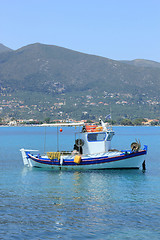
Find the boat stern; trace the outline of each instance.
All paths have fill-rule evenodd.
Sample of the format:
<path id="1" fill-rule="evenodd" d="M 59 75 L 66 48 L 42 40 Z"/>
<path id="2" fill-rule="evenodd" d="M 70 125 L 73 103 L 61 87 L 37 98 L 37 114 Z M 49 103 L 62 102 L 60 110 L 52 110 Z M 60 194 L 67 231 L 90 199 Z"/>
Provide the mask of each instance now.
<path id="1" fill-rule="evenodd" d="M 33 152 L 37 151 L 36 152 L 39 150 L 30 150 L 22 148 L 21 150 L 20 148 L 20 152 L 21 152 L 24 165 L 25 166 L 32 167 L 32 164 L 30 158 L 28 157 L 28 153 L 35 151 Z"/>

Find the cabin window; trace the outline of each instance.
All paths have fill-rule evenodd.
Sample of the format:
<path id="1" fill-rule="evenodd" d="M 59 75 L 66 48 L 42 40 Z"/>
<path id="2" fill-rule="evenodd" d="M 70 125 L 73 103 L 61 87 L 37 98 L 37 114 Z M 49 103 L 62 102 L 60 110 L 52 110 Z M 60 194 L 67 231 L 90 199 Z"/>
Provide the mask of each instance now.
<path id="1" fill-rule="evenodd" d="M 91 133 L 93 134 L 88 134 L 88 136 L 87 137 L 89 142 L 100 141 L 104 141 L 106 136 L 106 134 L 104 133 Z"/>

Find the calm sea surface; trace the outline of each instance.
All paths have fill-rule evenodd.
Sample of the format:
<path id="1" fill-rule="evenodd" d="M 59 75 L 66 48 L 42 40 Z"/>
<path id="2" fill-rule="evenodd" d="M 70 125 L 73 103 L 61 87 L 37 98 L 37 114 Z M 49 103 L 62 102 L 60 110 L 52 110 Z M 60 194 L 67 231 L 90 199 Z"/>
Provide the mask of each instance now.
<path id="1" fill-rule="evenodd" d="M 114 170 L 88 171 L 84 172 L 76 171 L 68 172 L 37 169 L 31 169 L 24 167 L 19 149 L 23 147 L 26 148 L 37 149 L 42 152 L 47 151 L 56 151 L 57 147 L 56 136 L 56 129 L 52 128 L 46 128 L 46 144 L 44 144 L 45 134 L 45 129 L 40 127 L 0 127 L 0 239 L 5 239 L 9 240 L 16 239 L 76 239 L 134 239 L 138 240 L 143 239 L 160 239 L 160 127 L 114 127 L 116 134 L 112 142 L 112 147 L 119 149 L 129 149 L 131 144 L 136 138 L 140 140 L 142 145 L 148 144 L 148 153 L 146 161 L 147 170 L 144 172 L 141 170 Z M 74 141 L 74 129 L 64 128 L 59 137 L 59 148 L 62 150 L 72 150 Z"/>

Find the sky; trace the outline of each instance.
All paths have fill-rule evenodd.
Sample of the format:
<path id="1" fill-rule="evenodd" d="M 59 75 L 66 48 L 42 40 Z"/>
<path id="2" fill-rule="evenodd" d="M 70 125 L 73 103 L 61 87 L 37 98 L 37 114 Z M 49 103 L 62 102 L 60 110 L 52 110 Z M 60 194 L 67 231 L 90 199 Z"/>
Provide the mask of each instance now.
<path id="1" fill-rule="evenodd" d="M 55 45 L 67 48 L 84 53 L 96 55 L 116 60 L 146 59 L 160 62 L 160 0 L 0 0 L 0 43 L 14 50 L 18 49 L 24 46 L 38 42 L 44 44 Z"/>

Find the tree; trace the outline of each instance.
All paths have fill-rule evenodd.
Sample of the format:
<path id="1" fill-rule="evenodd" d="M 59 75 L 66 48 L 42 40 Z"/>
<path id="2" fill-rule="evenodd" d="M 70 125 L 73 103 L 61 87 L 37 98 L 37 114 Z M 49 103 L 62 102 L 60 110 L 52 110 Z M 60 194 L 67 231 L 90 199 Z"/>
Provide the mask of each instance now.
<path id="1" fill-rule="evenodd" d="M 50 123 L 50 117 L 48 117 L 44 119 L 45 123 Z"/>
<path id="2" fill-rule="evenodd" d="M 151 124 L 151 126 L 156 126 L 160 124 L 160 122 L 156 121 L 152 121 Z"/>
<path id="3" fill-rule="evenodd" d="M 87 123 L 93 123 L 93 121 L 89 119 L 88 118 Z"/>
<path id="4" fill-rule="evenodd" d="M 133 124 L 131 120 L 126 118 L 126 119 L 121 120 L 121 125 L 128 126 L 132 125 L 130 126 L 134 125 Z"/>
<path id="5" fill-rule="evenodd" d="M 113 125 L 117 124 L 117 121 L 113 120 L 106 120 L 108 121 L 104 121 L 111 125 Z"/>
<path id="6" fill-rule="evenodd" d="M 135 125 L 142 125 L 142 122 L 145 122 L 145 119 L 141 118 L 138 118 L 134 120 L 133 123 Z"/>

